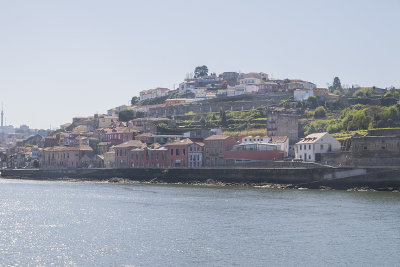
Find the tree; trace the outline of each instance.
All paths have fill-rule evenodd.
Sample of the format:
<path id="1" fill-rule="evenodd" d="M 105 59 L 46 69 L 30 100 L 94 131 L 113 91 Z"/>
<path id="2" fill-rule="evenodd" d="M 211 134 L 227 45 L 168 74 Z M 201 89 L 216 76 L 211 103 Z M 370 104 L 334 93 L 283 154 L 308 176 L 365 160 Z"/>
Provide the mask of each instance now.
<path id="1" fill-rule="evenodd" d="M 314 113 L 314 118 L 322 118 L 326 117 L 326 112 L 324 108 L 325 107 L 319 106 L 321 107 L 317 107 Z"/>
<path id="2" fill-rule="evenodd" d="M 134 119 L 135 115 L 134 117 L 134 112 L 131 110 L 124 110 L 120 112 L 119 113 L 119 121 L 127 122 L 133 119 Z"/>
<path id="3" fill-rule="evenodd" d="M 201 117 L 200 122 L 202 130 L 203 129 L 204 129 L 206 125 L 206 121 L 204 117 Z"/>
<path id="4" fill-rule="evenodd" d="M 198 78 L 200 77 L 207 76 L 208 74 L 208 67 L 204 65 L 202 66 L 197 66 L 194 71 L 194 78 Z"/>
<path id="5" fill-rule="evenodd" d="M 131 103 L 132 107 L 134 105 L 138 102 L 139 102 L 139 97 L 135 96 L 133 98 L 132 96 Z"/>
<path id="6" fill-rule="evenodd" d="M 318 101 L 316 97 L 314 96 L 309 96 L 306 101 L 307 104 L 310 108 L 315 109 L 318 105 Z"/>
<path id="7" fill-rule="evenodd" d="M 334 78 L 332 86 L 329 87 L 330 92 L 335 92 L 333 91 L 338 90 L 342 92 L 343 90 L 339 77 L 334 77 Z"/>
<path id="8" fill-rule="evenodd" d="M 222 127 L 226 127 L 227 122 L 226 118 L 226 114 L 225 111 L 221 110 L 220 113 L 220 124 Z"/>

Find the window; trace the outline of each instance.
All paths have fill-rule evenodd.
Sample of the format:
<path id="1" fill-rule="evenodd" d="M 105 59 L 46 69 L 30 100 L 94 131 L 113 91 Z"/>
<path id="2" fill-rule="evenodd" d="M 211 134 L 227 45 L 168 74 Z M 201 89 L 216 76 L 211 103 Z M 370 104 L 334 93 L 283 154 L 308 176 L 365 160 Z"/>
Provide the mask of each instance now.
<path id="1" fill-rule="evenodd" d="M 180 154 L 180 150 L 178 149 L 176 149 L 176 156 L 179 156 Z"/>
<path id="2" fill-rule="evenodd" d="M 185 149 L 183 149 L 183 155 L 185 155 Z"/>
<path id="3" fill-rule="evenodd" d="M 311 159 L 311 153 L 309 156 L 309 159 Z"/>
<path id="4" fill-rule="evenodd" d="M 311 150 L 311 145 L 309 145 L 309 149 Z"/>
<path id="5" fill-rule="evenodd" d="M 321 151 L 323 148 L 324 150 L 324 145 L 322 143 L 320 146 Z"/>
<path id="6" fill-rule="evenodd" d="M 173 149 L 171 149 L 171 157 L 173 154 Z"/>

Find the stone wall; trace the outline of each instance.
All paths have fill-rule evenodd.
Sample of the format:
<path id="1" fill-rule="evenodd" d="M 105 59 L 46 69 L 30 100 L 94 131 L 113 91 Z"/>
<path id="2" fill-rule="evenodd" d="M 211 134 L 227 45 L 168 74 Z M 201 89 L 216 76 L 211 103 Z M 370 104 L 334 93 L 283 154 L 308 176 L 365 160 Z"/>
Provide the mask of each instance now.
<path id="1" fill-rule="evenodd" d="M 280 103 L 281 100 L 289 99 L 287 93 L 275 93 L 277 94 L 255 95 L 251 95 L 247 96 L 243 99 L 234 102 L 234 98 L 215 99 L 207 101 L 196 102 L 188 104 L 172 105 L 171 106 L 152 108 L 148 110 L 147 116 L 152 117 L 171 117 L 175 116 L 184 115 L 189 112 L 197 113 L 201 113 L 218 112 L 222 109 L 223 110 L 241 111 L 245 110 L 249 110 L 257 108 L 261 106 L 267 106 Z"/>

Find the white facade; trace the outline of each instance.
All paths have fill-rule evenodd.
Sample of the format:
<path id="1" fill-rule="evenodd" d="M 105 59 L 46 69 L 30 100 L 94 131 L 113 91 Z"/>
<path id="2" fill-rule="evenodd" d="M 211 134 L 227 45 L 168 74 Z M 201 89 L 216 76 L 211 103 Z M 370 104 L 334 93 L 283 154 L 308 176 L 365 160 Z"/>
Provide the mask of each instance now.
<path id="1" fill-rule="evenodd" d="M 241 146 L 242 145 L 261 144 L 261 145 L 278 147 L 274 150 L 280 150 L 285 152 L 285 156 L 287 157 L 289 152 L 289 138 L 286 136 L 271 136 L 273 137 L 265 136 L 246 136 L 242 138 Z M 271 150 L 269 149 L 259 149 L 262 150 Z"/>
<path id="2" fill-rule="evenodd" d="M 301 101 L 305 100 L 309 97 L 314 95 L 313 89 L 298 89 L 294 91 L 294 99 L 297 101 Z"/>
<path id="3" fill-rule="evenodd" d="M 203 146 L 197 143 L 194 143 L 189 145 L 188 158 L 188 167 L 191 168 L 198 168 L 202 167 L 203 163 L 203 157 L 202 159 L 203 151 Z"/>
<path id="4" fill-rule="evenodd" d="M 261 79 L 255 78 L 243 78 L 245 79 L 241 79 L 239 82 L 240 84 L 253 85 L 259 85 L 261 83 Z"/>
<path id="5" fill-rule="evenodd" d="M 332 136 L 326 132 L 324 133 L 317 133 L 311 134 L 302 139 L 297 143 L 295 145 L 295 157 L 304 161 L 319 161 L 320 154 L 338 151 L 342 148 L 340 142 L 338 141 Z"/>
<path id="6" fill-rule="evenodd" d="M 206 93 L 207 89 L 205 88 L 197 88 L 193 90 L 193 92 L 195 95 L 195 97 L 196 101 L 203 100 L 206 98 Z"/>
<path id="7" fill-rule="evenodd" d="M 192 92 L 195 88 L 195 81 L 193 80 L 188 80 L 186 81 L 185 81 L 179 84 L 179 93 L 181 93 Z"/>
<path id="8" fill-rule="evenodd" d="M 156 88 L 154 89 L 144 90 L 140 92 L 140 101 L 147 100 L 145 99 L 150 99 L 158 97 L 167 96 L 170 90 L 166 88 Z"/>
<path id="9" fill-rule="evenodd" d="M 299 80 L 293 80 L 288 84 L 288 88 L 289 90 L 300 89 L 312 89 L 316 88 L 316 85 L 313 83 L 305 81 Z"/>

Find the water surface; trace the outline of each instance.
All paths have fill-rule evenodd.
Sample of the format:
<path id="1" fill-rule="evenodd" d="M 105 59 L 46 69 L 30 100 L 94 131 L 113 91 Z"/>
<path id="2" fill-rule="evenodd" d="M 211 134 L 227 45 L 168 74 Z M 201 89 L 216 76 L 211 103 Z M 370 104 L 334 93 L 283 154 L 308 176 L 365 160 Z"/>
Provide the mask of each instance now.
<path id="1" fill-rule="evenodd" d="M 54 265 L 83 266 L 307 266 L 398 266 L 400 261 L 400 193 L 380 192 L 360 192 L 301 190 L 279 190 L 232 187 L 207 187 L 115 184 L 80 182 L 56 182 L 13 180 L 0 180 L 0 266 Z"/>

